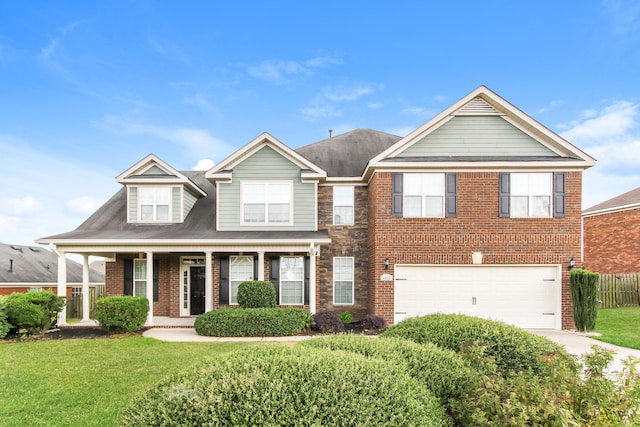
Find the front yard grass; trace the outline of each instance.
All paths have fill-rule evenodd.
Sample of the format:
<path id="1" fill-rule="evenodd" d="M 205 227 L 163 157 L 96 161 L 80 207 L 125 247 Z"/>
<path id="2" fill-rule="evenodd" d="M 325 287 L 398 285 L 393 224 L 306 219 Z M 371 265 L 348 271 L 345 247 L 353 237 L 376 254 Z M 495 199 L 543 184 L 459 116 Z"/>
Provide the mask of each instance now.
<path id="1" fill-rule="evenodd" d="M 640 307 L 620 307 L 622 308 L 603 309 L 599 309 L 596 321 L 596 332 L 603 334 L 595 338 L 601 341 L 632 349 L 640 349 Z"/>
<path id="2" fill-rule="evenodd" d="M 170 374 L 186 370 L 195 362 L 202 359 L 222 357 L 227 353 L 256 344 L 242 343 L 169 343 L 141 337 L 125 337 L 127 338 L 98 339 L 48 340 L 14 343 L 0 343 L 0 425 L 9 426 L 115 426 L 122 411 L 131 399 Z"/>

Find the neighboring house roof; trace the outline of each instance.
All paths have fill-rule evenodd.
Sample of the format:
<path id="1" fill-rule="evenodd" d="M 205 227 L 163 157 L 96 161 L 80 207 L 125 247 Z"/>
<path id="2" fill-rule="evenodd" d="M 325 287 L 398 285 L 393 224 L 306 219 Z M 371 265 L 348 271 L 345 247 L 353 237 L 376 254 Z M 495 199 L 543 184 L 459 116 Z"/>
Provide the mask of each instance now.
<path id="1" fill-rule="evenodd" d="M 61 240 L 69 242 L 76 240 L 80 241 L 89 239 L 95 242 L 103 241 L 124 240 L 129 242 L 143 240 L 147 242 L 155 240 L 160 241 L 184 242 L 196 240 L 203 241 L 232 240 L 239 243 L 244 241 L 271 240 L 276 241 L 284 238 L 288 241 L 316 239 L 328 240 L 328 233 L 324 231 L 289 231 L 284 234 L 280 231 L 216 231 L 215 226 L 215 197 L 216 193 L 214 185 L 205 178 L 205 173 L 200 171 L 186 171 L 181 173 L 191 180 L 208 195 L 197 200 L 190 213 L 182 223 L 162 224 L 145 224 L 127 223 L 127 192 L 125 187 L 121 189 L 74 231 L 39 239 L 37 243 L 50 243 Z"/>
<path id="2" fill-rule="evenodd" d="M 360 177 L 370 160 L 403 138 L 398 136 L 369 129 L 358 129 L 298 148 L 295 151 L 324 169 L 329 177 Z"/>
<path id="3" fill-rule="evenodd" d="M 615 197 L 596 205 L 584 210 L 583 213 L 584 216 L 599 214 L 635 208 L 640 208 L 640 187 Z"/>
<path id="4" fill-rule="evenodd" d="M 13 245 L 0 243 L 0 284 L 50 284 L 57 283 L 58 261 L 58 256 L 46 248 L 40 247 Z M 83 283 L 82 264 L 67 259 L 67 283 Z M 105 283 L 105 277 L 103 273 L 90 269 L 90 283 Z"/>

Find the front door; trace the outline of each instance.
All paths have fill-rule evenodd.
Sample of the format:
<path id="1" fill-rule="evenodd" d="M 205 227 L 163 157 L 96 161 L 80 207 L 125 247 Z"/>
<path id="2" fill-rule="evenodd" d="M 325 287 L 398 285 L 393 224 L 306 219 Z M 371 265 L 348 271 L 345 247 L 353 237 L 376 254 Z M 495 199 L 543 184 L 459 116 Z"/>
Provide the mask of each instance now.
<path id="1" fill-rule="evenodd" d="M 205 267 L 197 266 L 190 266 L 190 315 L 198 315 L 205 312 Z"/>

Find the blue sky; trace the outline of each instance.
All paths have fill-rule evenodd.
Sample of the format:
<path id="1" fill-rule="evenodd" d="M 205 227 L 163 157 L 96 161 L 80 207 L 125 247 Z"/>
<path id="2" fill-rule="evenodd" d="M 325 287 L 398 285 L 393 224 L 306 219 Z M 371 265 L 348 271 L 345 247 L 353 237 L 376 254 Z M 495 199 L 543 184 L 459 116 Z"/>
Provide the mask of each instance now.
<path id="1" fill-rule="evenodd" d="M 191 170 L 204 159 L 218 162 L 265 130 L 293 148 L 326 138 L 331 128 L 335 135 L 357 128 L 371 128 L 403 136 L 480 85 L 485 85 L 598 160 L 597 166 L 584 173 L 583 208 L 589 207 L 640 185 L 640 1 L 567 0 L 434 2 L 420 1 L 154 1 L 36 1 L 0 3 L 0 242 L 30 245 L 37 238 L 72 230 L 120 187 L 113 178 L 151 152 L 180 170 Z"/>

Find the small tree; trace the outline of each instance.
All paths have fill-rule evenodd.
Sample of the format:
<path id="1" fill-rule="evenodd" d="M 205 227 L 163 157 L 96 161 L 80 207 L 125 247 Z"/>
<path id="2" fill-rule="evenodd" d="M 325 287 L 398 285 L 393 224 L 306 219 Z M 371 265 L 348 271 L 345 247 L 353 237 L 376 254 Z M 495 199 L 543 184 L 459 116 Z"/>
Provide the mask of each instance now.
<path id="1" fill-rule="evenodd" d="M 593 331 L 595 328 L 597 314 L 598 298 L 598 283 L 599 277 L 598 273 L 594 273 L 587 270 L 576 269 L 571 271 L 570 282 L 572 295 L 574 319 L 576 327 L 579 331 Z"/>

